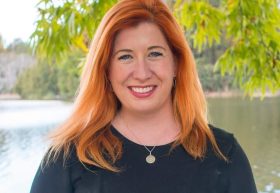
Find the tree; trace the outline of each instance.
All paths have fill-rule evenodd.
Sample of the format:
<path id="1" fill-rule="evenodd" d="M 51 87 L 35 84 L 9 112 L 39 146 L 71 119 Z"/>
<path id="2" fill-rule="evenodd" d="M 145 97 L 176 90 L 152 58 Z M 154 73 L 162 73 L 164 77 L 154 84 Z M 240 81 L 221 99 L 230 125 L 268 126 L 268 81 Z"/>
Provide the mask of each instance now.
<path id="1" fill-rule="evenodd" d="M 201 51 L 208 46 L 221 43 L 221 38 L 226 38 L 226 42 L 230 42 L 230 45 L 218 60 L 215 65 L 215 71 L 220 70 L 223 76 L 227 72 L 235 76 L 234 81 L 249 94 L 252 96 L 254 90 L 261 89 L 263 96 L 268 88 L 274 93 L 280 88 L 280 14 L 279 3 L 275 0 L 254 0 L 250 1 L 238 0 L 223 0 L 217 8 L 206 1 L 183 1 L 181 0 L 176 2 L 174 10 L 181 24 L 186 30 L 187 35 L 194 43 L 194 47 Z"/>
<path id="2" fill-rule="evenodd" d="M 236 82 L 245 90 L 245 94 L 252 95 L 255 90 L 261 89 L 263 96 L 268 88 L 273 92 L 279 90 L 280 86 L 280 17 L 279 0 L 252 0 L 248 1 L 242 0 L 180 0 L 176 1 L 170 0 L 165 1 L 171 8 L 178 20 L 185 30 L 186 37 L 199 52 L 214 45 L 226 42 L 229 46 L 223 54 L 218 59 L 215 65 L 215 70 L 220 71 L 223 76 L 227 73 L 233 74 Z M 37 22 L 36 29 L 32 36 L 32 43 L 41 56 L 59 59 L 66 53 L 74 47 L 78 48 L 85 53 L 88 51 L 89 43 L 103 15 L 117 0 L 101 0 L 97 1 L 93 0 L 89 1 L 83 0 L 65 0 L 55 3 L 51 0 L 41 0 L 38 6 L 40 17 Z"/>
<path id="3" fill-rule="evenodd" d="M 104 14 L 116 1 L 116 0 L 63 0 L 56 2 L 49 0 L 41 0 L 38 4 L 39 18 L 36 22 L 36 28 L 31 37 L 31 44 L 40 56 L 50 58 L 61 59 L 74 47 L 79 49 L 85 53 L 87 53 L 90 41 L 93 37 L 95 31 Z"/>
<path id="4" fill-rule="evenodd" d="M 24 53 L 29 53 L 29 54 L 31 53 L 31 49 L 29 45 L 27 44 L 29 43 L 27 43 L 22 40 L 18 38 L 14 39 L 12 43 L 11 43 L 7 46 L 6 51 L 11 52 L 13 52 L 17 54 Z"/>
<path id="5" fill-rule="evenodd" d="M 16 84 L 14 88 L 15 92 L 19 94 L 22 98 L 27 99 L 51 99 L 56 98 L 56 97 L 59 93 L 57 83 L 57 79 L 58 69 L 54 66 L 50 66 L 46 61 L 40 60 L 36 65 L 30 68 L 29 68 L 20 74 L 17 80 Z"/>
<path id="6" fill-rule="evenodd" d="M 5 51 L 3 39 L 0 33 L 0 53 Z"/>
<path id="7" fill-rule="evenodd" d="M 29 68 L 21 73 L 18 78 L 14 89 L 22 98 L 27 99 L 53 99 L 72 100 L 78 87 L 79 82 L 79 78 L 80 68 L 77 68 L 77 64 L 81 62 L 82 53 L 77 50 L 72 50 L 71 54 L 64 59 L 60 61 L 60 65 L 55 65 L 48 63 L 48 60 L 38 59 L 37 64 Z"/>

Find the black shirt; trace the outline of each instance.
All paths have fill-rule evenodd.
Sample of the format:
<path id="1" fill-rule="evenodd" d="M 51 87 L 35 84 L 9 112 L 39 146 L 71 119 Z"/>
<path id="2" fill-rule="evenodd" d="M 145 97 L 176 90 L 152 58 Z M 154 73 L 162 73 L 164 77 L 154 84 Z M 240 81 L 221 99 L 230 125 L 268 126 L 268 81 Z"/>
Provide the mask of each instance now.
<path id="1" fill-rule="evenodd" d="M 168 155 L 171 143 L 164 145 L 156 146 L 152 153 L 156 158 L 155 163 L 151 164 L 147 163 L 145 159 L 149 153 L 143 146 L 133 142 L 126 138 L 113 127 L 111 127 L 113 133 L 123 141 L 123 154 L 121 159 L 117 161 L 116 165 L 122 169 L 121 173 L 116 173 L 80 163 L 74 150 L 64 164 L 62 154 L 57 160 L 42 168 L 39 168 L 32 184 L 31 193 L 257 193 L 256 187 L 248 160 L 245 154 L 233 135 L 210 125 L 221 151 L 229 158 L 229 162 L 219 159 L 209 146 L 204 160 L 192 158 L 181 146 L 177 147 Z M 153 148 L 148 146 L 149 149 Z"/>

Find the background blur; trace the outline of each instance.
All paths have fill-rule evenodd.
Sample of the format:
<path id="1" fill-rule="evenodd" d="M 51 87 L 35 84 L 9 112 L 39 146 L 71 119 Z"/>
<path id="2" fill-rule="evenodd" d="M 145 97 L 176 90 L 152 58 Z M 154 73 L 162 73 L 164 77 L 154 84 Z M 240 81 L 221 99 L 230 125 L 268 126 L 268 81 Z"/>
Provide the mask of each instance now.
<path id="1" fill-rule="evenodd" d="M 78 86 L 80 74 L 88 48 L 97 26 L 105 13 L 117 0 L 98 1 L 92 0 L 31 0 L 27 1 L 13 0 L 6 1 L 0 0 L 0 177 L 0 193 L 28 193 L 34 176 L 44 153 L 48 145 L 47 134 L 66 118 L 71 112 L 74 96 Z M 256 0 L 252 1 L 242 0 L 183 0 L 177 1 L 165 0 L 185 32 L 186 37 L 195 56 L 200 79 L 208 101 L 210 123 L 234 133 L 249 158 L 259 192 L 274 193 L 280 193 L 280 60 L 280 0 Z"/>

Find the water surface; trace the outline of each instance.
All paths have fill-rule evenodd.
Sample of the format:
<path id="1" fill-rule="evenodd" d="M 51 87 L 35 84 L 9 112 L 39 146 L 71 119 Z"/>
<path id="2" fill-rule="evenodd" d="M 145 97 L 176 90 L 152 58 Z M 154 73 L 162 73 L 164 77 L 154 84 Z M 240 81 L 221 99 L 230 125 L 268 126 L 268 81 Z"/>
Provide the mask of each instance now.
<path id="1" fill-rule="evenodd" d="M 243 100 L 240 98 L 228 98 L 224 99 L 216 98 L 208 98 L 209 117 L 215 125 L 225 129 L 233 133 L 242 146 L 248 157 L 252 166 L 256 182 L 259 192 L 265 192 L 280 193 L 280 97 L 273 97 L 271 98 L 266 98 L 261 102 L 257 97 L 251 101 L 249 99 Z"/>
<path id="2" fill-rule="evenodd" d="M 66 118 L 71 113 L 72 105 L 58 101 L 0 101 L 0 193 L 28 193 L 34 176 L 43 155 L 48 145 L 46 138 L 48 132 L 54 128 Z M 262 101 L 255 99 L 252 101 L 239 98 L 208 98 L 209 118 L 212 124 L 233 133 L 245 151 L 251 163 L 257 185 L 259 192 L 274 193 L 280 193 L 280 110 L 280 97 L 267 98 Z"/>

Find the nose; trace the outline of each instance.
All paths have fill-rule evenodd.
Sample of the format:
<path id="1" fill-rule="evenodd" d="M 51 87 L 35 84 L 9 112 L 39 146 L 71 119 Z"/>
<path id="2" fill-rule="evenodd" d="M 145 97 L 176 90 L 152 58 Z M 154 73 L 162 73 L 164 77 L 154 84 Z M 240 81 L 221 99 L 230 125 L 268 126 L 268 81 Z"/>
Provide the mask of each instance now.
<path id="1" fill-rule="evenodd" d="M 136 80 L 144 81 L 150 78 L 151 78 L 152 74 L 152 72 L 149 65 L 147 61 L 144 60 L 146 59 L 138 59 L 134 66 L 133 74 L 133 78 L 138 79 Z"/>

